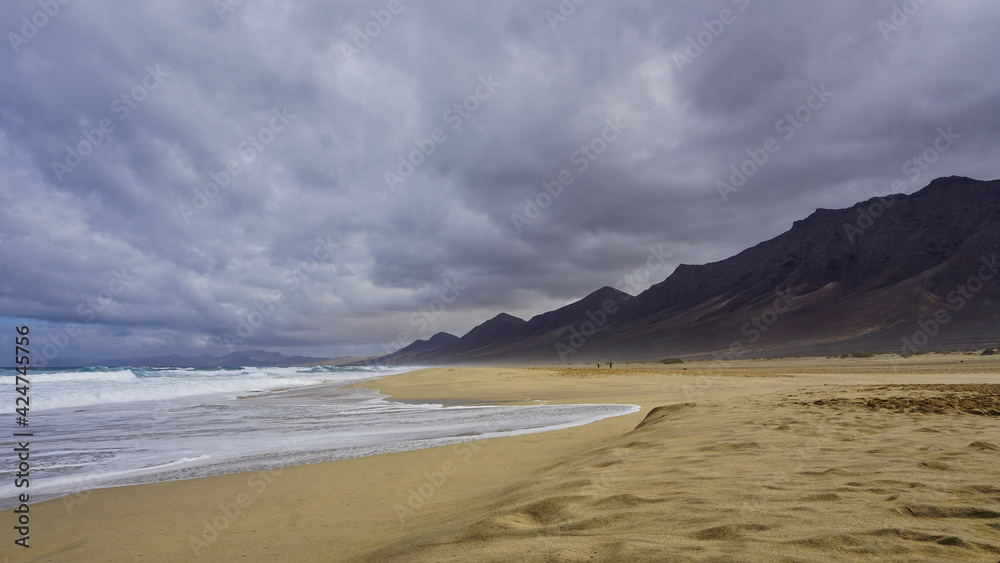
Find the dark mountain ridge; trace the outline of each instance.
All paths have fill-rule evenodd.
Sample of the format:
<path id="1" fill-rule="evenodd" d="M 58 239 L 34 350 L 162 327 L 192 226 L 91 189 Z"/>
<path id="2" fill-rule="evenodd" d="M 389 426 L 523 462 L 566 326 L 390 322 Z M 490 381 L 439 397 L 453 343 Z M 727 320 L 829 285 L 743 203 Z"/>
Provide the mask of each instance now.
<path id="1" fill-rule="evenodd" d="M 652 359 L 675 355 L 734 357 L 843 352 L 852 350 L 901 351 L 923 331 L 927 337 L 920 349 L 996 346 L 1000 315 L 995 259 L 1000 249 L 1000 181 L 983 182 L 961 177 L 939 178 L 915 194 L 875 197 L 845 209 L 820 209 L 793 224 L 790 230 L 724 260 L 702 265 L 680 265 L 669 277 L 633 298 L 612 288 L 603 288 L 568 306 L 524 320 L 502 313 L 459 338 L 421 351 L 421 363 L 548 362 Z M 610 299 L 614 311 L 599 328 L 586 325 Z M 949 317 L 936 331 L 924 329 L 935 314 Z M 386 361 L 402 364 L 414 359 L 398 352 Z"/>

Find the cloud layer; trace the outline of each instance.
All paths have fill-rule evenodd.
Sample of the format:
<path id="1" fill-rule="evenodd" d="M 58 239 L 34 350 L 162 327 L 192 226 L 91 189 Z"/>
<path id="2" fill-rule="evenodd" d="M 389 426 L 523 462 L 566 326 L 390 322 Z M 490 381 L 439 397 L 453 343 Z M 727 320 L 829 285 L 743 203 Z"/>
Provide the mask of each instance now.
<path id="1" fill-rule="evenodd" d="M 250 347 L 327 356 L 377 354 L 445 329 L 460 334 L 501 310 L 526 317 L 569 302 L 607 284 L 633 293 L 665 278 L 676 264 L 713 262 L 778 234 L 818 207 L 844 207 L 892 188 L 914 192 L 935 177 L 956 174 L 994 180 L 1000 124 L 1000 73 L 995 72 L 1000 14 L 985 0 L 951 2 L 714 0 L 674 6 L 656 2 L 402 2 L 153 1 L 133 4 L 9 1 L 0 8 L 8 43 L 0 54 L 0 264 L 0 313 L 5 326 L 30 321 L 41 345 L 63 356 L 102 357 L 227 351 Z M 626 280 L 654 252 L 670 254 L 670 263 L 639 286 Z M 947 152 L 927 152 L 949 127 L 954 140 Z"/>

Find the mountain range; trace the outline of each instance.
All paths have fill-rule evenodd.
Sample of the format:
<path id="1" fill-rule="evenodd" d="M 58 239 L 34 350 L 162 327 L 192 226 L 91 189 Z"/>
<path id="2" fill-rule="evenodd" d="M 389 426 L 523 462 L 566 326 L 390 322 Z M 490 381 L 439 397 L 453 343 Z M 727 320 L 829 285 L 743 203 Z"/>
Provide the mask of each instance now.
<path id="1" fill-rule="evenodd" d="M 59 357 L 47 363 L 46 367 L 63 368 L 96 366 L 109 367 L 126 367 L 130 366 L 155 367 L 183 367 L 204 368 L 253 366 L 258 367 L 285 367 L 304 366 L 320 364 L 333 365 L 336 361 L 323 358 L 297 356 L 289 357 L 277 352 L 269 352 L 262 350 L 235 351 L 220 357 L 206 354 L 196 357 L 176 355 L 135 358 L 97 360 Z"/>
<path id="2" fill-rule="evenodd" d="M 917 353 L 930 350 L 992 348 L 1000 342 L 1000 290 L 997 282 L 1000 247 L 1000 180 L 985 182 L 962 177 L 938 178 L 916 193 L 877 196 L 845 209 L 820 209 L 793 224 L 787 232 L 722 261 L 701 265 L 680 265 L 665 280 L 634 296 L 606 286 L 569 305 L 525 320 L 502 312 L 460 337 L 442 332 L 367 363 L 410 365 L 489 363 L 572 363 L 662 359 L 667 357 L 728 358 L 847 353 L 851 351 Z"/>

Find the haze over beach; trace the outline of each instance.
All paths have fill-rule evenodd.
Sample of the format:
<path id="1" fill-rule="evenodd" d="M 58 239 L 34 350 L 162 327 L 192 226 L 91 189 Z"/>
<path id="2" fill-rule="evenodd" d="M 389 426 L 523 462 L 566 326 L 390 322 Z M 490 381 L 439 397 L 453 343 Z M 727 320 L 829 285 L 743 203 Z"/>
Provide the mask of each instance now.
<path id="1" fill-rule="evenodd" d="M 1000 556 L 1000 192 L 1000 76 L 995 63 L 1000 12 L 985 0 L 623 2 L 560 0 L 472 3 L 396 0 L 332 3 L 217 0 L 109 5 L 61 0 L 14 0 L 0 6 L 7 46 L 0 50 L 0 316 L 0 403 L 5 404 L 0 559 L 15 561 L 154 560 L 420 561 L 927 560 L 996 561 Z"/>

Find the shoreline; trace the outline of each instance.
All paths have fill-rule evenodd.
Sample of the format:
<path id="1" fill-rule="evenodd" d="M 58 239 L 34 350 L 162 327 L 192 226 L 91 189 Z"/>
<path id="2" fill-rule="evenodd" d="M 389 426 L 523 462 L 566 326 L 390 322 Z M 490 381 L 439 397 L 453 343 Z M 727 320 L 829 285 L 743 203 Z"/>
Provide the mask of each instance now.
<path id="1" fill-rule="evenodd" d="M 10 540 L 0 550 L 13 561 L 188 559 L 230 560 L 243 556 L 306 561 L 347 560 L 437 560 L 461 555 L 486 561 L 505 560 L 517 553 L 535 553 L 528 558 L 558 557 L 602 560 L 612 553 L 629 553 L 636 560 L 652 560 L 643 550 L 680 549 L 674 556 L 723 557 L 726 550 L 772 540 L 769 531 L 793 524 L 768 515 L 728 523 L 726 491 L 704 490 L 697 476 L 716 474 L 737 478 L 731 460 L 748 455 L 747 473 L 789 463 L 779 449 L 792 435 L 773 432 L 781 415 L 792 433 L 814 417 L 832 415 L 886 421 L 885 431 L 901 433 L 896 442 L 910 444 L 910 432 L 925 441 L 938 438 L 907 422 L 937 415 L 896 415 L 798 405 L 800 394 L 835 393 L 850 397 L 879 384 L 1000 383 L 999 361 L 967 357 L 923 358 L 900 365 L 883 359 L 863 360 L 822 359 L 679 364 L 675 366 L 629 365 L 599 372 L 586 366 L 437 368 L 408 372 L 353 386 L 373 388 L 395 400 L 476 400 L 507 401 L 544 400 L 551 404 L 586 403 L 637 404 L 640 411 L 566 429 L 265 471 L 91 491 L 31 505 L 31 550 L 12 551 Z M 707 524 L 672 539 L 649 530 L 644 510 L 660 519 L 677 513 L 668 483 L 650 488 L 659 480 L 683 474 L 696 459 L 699 469 L 678 483 L 677 495 L 697 495 L 705 523 L 736 527 L 713 531 Z M 951 481 L 971 487 L 964 479 L 1000 482 L 999 464 L 979 466 L 980 458 L 996 462 L 1000 454 L 967 448 L 950 456 L 969 456 L 969 473 L 954 461 L 925 460 L 927 467 L 951 467 Z M 989 536 L 993 519 L 974 520 L 977 537 L 971 539 L 952 529 L 961 518 L 942 521 L 919 520 L 923 530 L 939 528 L 968 544 L 969 561 L 981 557 Z M 995 418 L 958 414 L 931 419 L 941 432 L 969 433 L 952 420 L 994 428 Z M 844 492 L 820 492 L 804 505 L 841 504 L 846 512 L 867 510 Z M 731 450 L 698 450 L 716 443 L 725 444 L 749 431 L 756 447 Z M 750 504 L 765 514 L 776 493 L 756 485 L 763 499 Z M 921 479 L 934 481 L 945 473 L 912 463 Z M 849 449 L 839 455 L 861 467 L 871 458 Z M 645 421 L 654 407 L 672 406 Z M 837 429 L 824 422 L 818 437 Z M 831 448 L 850 448 L 850 442 L 831 442 Z M 615 523 L 620 520 L 636 530 L 634 535 Z M 682 531 L 695 524 L 685 521 L 675 526 Z M 949 549 L 930 542 L 926 550 Z M 800 556 L 805 544 L 788 549 Z M 781 487 L 798 486 L 786 478 Z M 1000 491 L 978 493 L 1000 497 Z"/>
<path id="2" fill-rule="evenodd" d="M 488 429 L 484 424 L 482 432 L 459 433 L 452 435 L 433 435 L 384 444 L 374 444 L 366 445 L 372 452 L 357 451 L 360 446 L 346 445 L 329 450 L 328 458 L 260 469 L 253 471 L 241 470 L 214 474 L 204 471 L 198 476 L 181 476 L 153 473 L 153 478 L 160 478 L 165 480 L 99 483 L 94 479 L 82 479 L 91 488 L 55 492 L 48 490 L 31 494 L 30 505 L 89 494 L 93 491 L 185 481 L 196 479 L 245 474 L 261 471 L 278 471 L 293 467 L 318 464 L 454 445 L 456 440 L 465 441 L 518 436 L 524 434 L 542 433 L 582 426 L 620 415 L 604 413 L 581 417 L 579 421 L 565 422 L 550 420 L 545 422 L 546 426 L 529 426 L 510 428 Z M 374 387 L 382 378 L 409 373 L 422 368 L 415 368 L 407 371 L 391 373 L 383 376 L 336 382 L 315 383 L 303 386 L 279 388 L 247 395 L 238 395 L 233 399 L 239 402 L 297 399 L 306 398 L 310 399 L 339 398 L 346 389 L 359 388 L 372 392 L 373 397 L 387 402 L 414 405 L 442 406 L 442 410 L 452 407 L 529 406 L 545 406 L 545 401 L 495 401 L 474 399 L 392 400 Z M 5 502 L 0 508 L 5 511 L 18 507 L 17 497 L 4 498 Z M 637 405 L 619 405 L 637 409 Z M 604 417 L 593 421 L 594 416 Z M 44 472 L 44 468 L 34 470 Z"/>
<path id="3" fill-rule="evenodd" d="M 634 413 L 607 418 L 571 428 L 505 437 L 496 437 L 450 445 L 253 472 L 90 490 L 32 504 L 31 550 L 11 549 L 9 541 L 0 548 L 0 560 L 9 556 L 11 561 L 62 561 L 67 549 L 74 560 L 131 560 L 152 555 L 163 560 L 222 559 L 261 552 L 247 547 L 245 534 L 254 534 L 268 558 L 308 561 L 328 561 L 330 552 L 352 556 L 373 547 L 372 538 L 358 537 L 358 529 L 377 529 L 381 538 L 400 539 L 409 535 L 415 522 L 427 517 L 434 505 L 467 499 L 467 488 L 436 487 L 424 504 L 411 509 L 410 491 L 426 490 L 429 475 L 449 469 L 447 477 L 459 478 L 479 491 L 496 486 L 498 466 L 508 463 L 506 481 L 525 470 L 537 470 L 547 464 L 546 457 L 553 454 L 569 455 L 577 446 L 604 435 L 610 437 L 635 424 L 618 420 L 638 416 Z M 334 534 L 317 552 L 313 534 L 300 527 L 296 511 L 322 515 L 322 528 Z M 101 539 L 110 527 L 118 530 L 118 544 L 111 550 Z M 335 495 L 336 505 L 359 510 L 339 511 L 316 500 Z M 523 455 L 515 468 L 506 453 L 513 448 Z M 376 492 L 374 500 L 370 491 L 372 483 L 397 483 Z M 598 436 L 586 438 L 576 431 L 595 426 Z M 282 525 L 261 538 L 257 535 L 275 524 Z M 397 507 L 403 507 L 409 513 L 401 519 Z M 370 510 L 372 501 L 384 508 Z"/>

